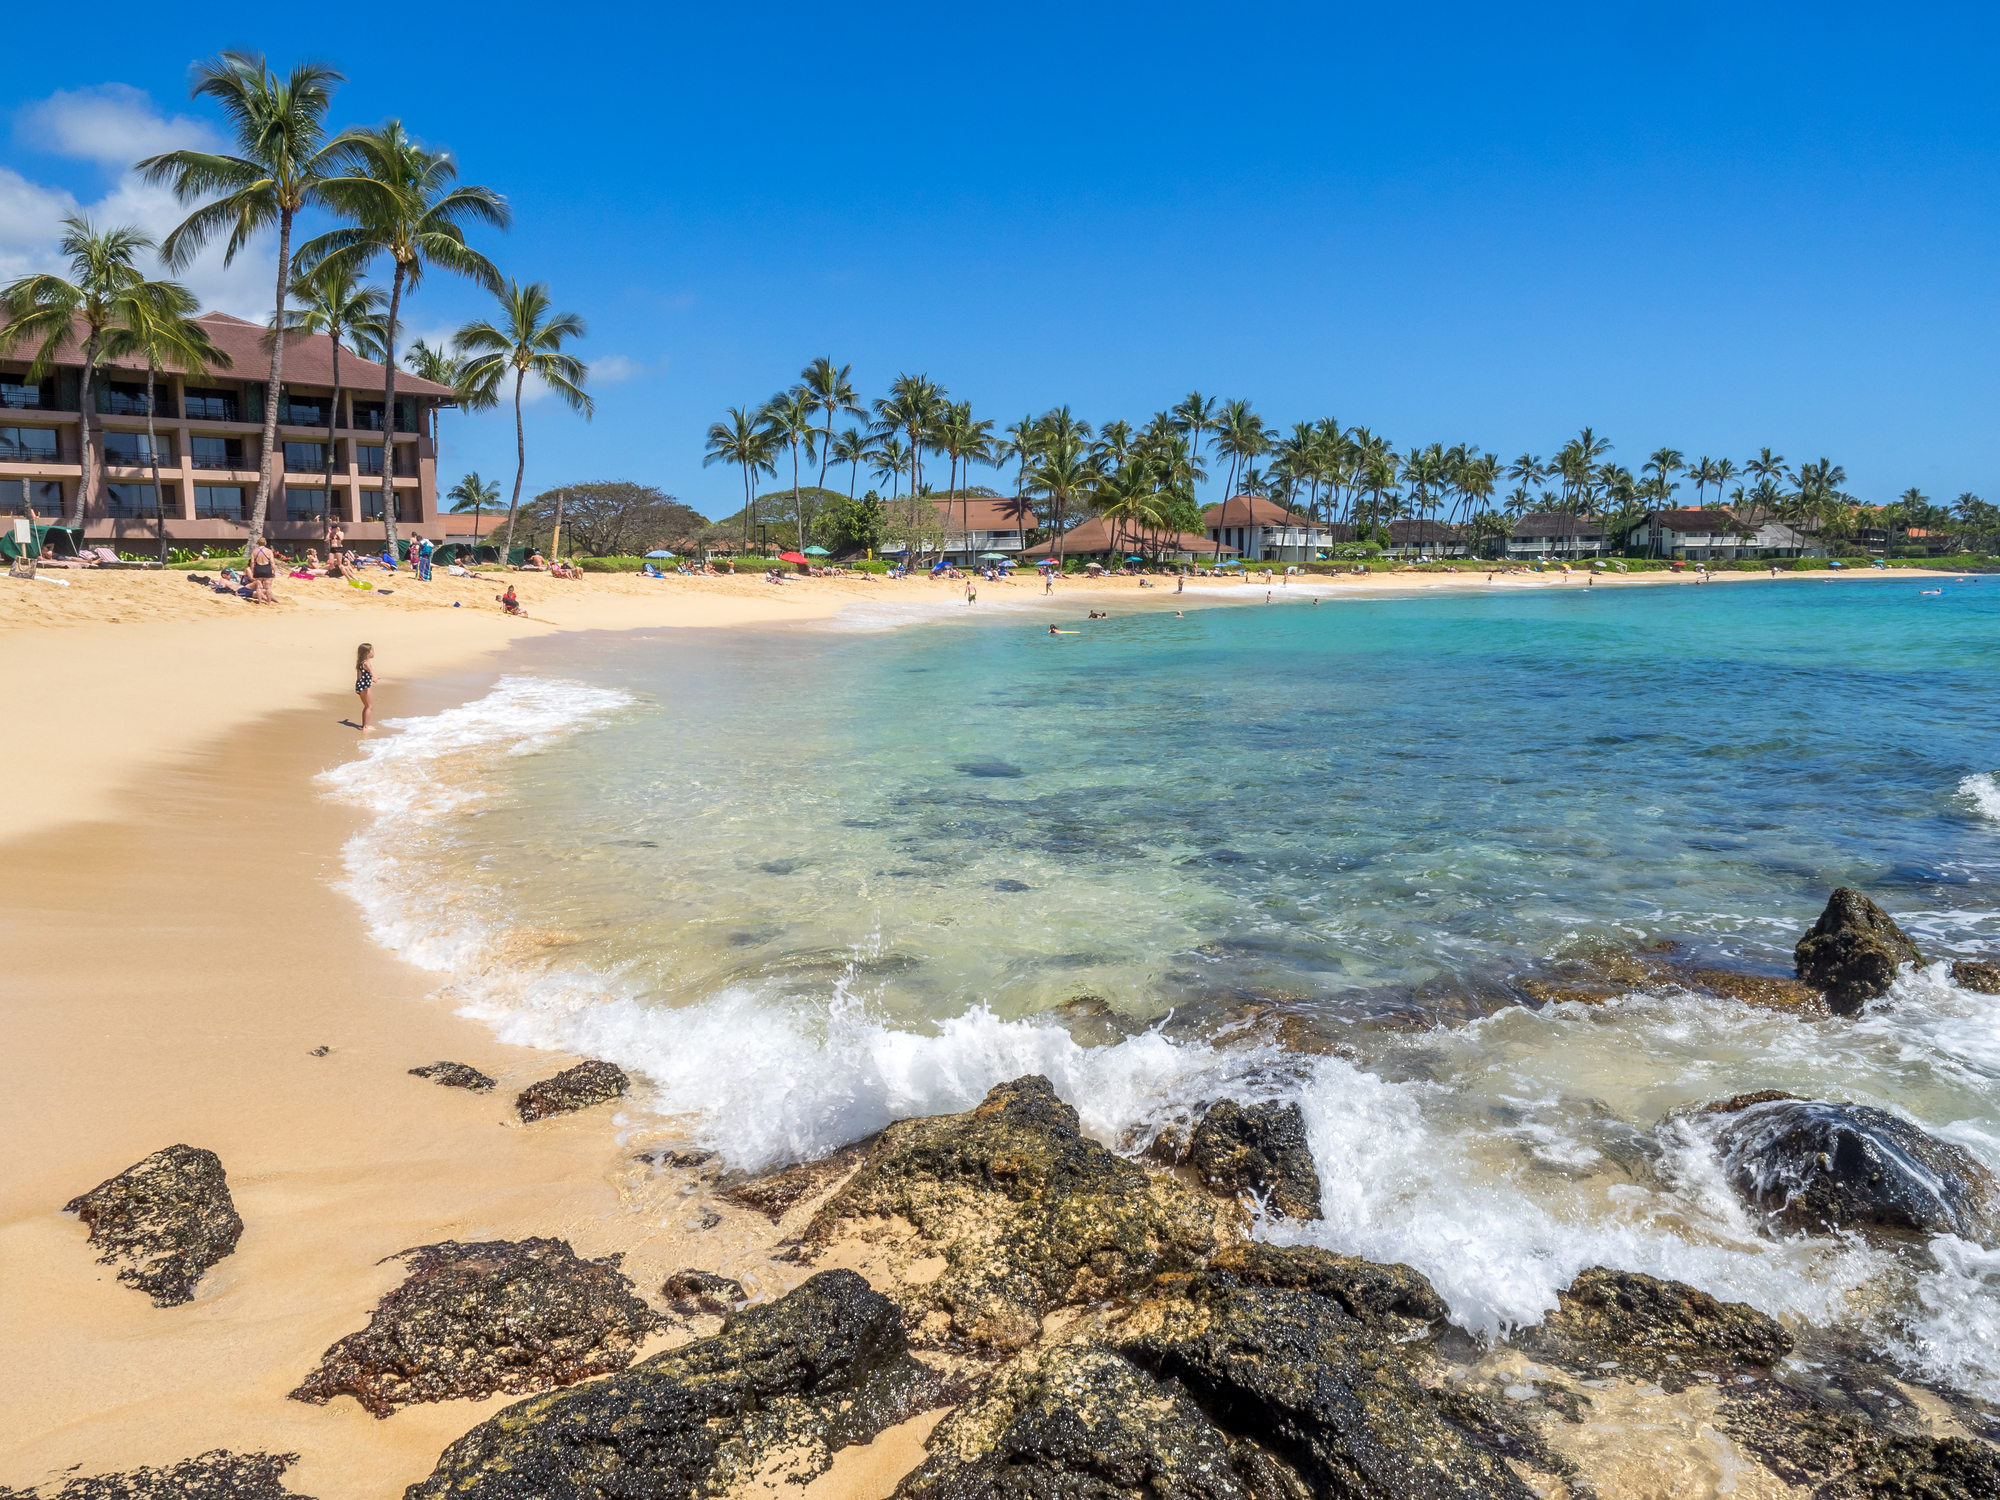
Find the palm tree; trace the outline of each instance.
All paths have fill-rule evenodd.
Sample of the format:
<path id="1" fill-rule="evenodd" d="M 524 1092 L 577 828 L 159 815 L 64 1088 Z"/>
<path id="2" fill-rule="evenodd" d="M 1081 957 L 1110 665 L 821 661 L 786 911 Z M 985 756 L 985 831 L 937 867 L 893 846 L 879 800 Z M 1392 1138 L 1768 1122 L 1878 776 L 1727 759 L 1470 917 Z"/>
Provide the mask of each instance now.
<path id="1" fill-rule="evenodd" d="M 457 168 L 449 153 L 427 149 L 406 135 L 399 121 L 391 120 L 379 128 L 346 130 L 325 148 L 326 160 L 343 174 L 322 181 L 319 194 L 351 226 L 321 235 L 300 250 L 300 260 L 309 265 L 334 256 L 358 270 L 380 252 L 390 256 L 393 268 L 384 344 L 384 421 L 383 512 L 387 544 L 392 554 L 396 547 L 395 462 L 395 340 L 404 290 L 416 291 L 427 268 L 439 267 L 474 280 L 507 301 L 496 267 L 466 244 L 464 228 L 470 222 L 504 230 L 512 219 L 504 199 L 486 187 L 456 185 Z M 510 507 L 509 548 L 519 496 Z"/>
<path id="2" fill-rule="evenodd" d="M 452 389 L 457 400 L 466 362 L 454 356 L 442 346 L 433 346 L 420 337 L 403 353 L 404 368 L 420 379 Z M 442 403 L 435 403 L 430 412 L 434 456 L 438 452 Z"/>
<path id="3" fill-rule="evenodd" d="M 827 450 L 834 462 L 847 464 L 850 468 L 850 501 L 854 500 L 854 492 L 858 485 L 859 466 L 871 457 L 872 445 L 870 437 L 858 428 L 850 428 L 829 442 Z"/>
<path id="4" fill-rule="evenodd" d="M 871 475 L 879 481 L 887 480 L 892 483 L 892 501 L 900 492 L 900 478 L 909 469 L 909 451 L 897 436 L 890 435 L 874 441 L 872 451 L 875 462 Z"/>
<path id="5" fill-rule="evenodd" d="M 0 354 L 33 344 L 36 349 L 27 379 L 38 383 L 52 367 L 79 320 L 85 325 L 79 407 L 81 426 L 81 478 L 69 525 L 74 530 L 83 527 L 86 506 L 94 497 L 96 473 L 91 444 L 91 420 L 95 405 L 93 383 L 110 334 L 118 327 L 130 293 L 146 280 L 132 262 L 154 242 L 134 226 L 97 231 L 86 216 L 76 215 L 63 219 L 65 233 L 58 247 L 69 258 L 73 281 L 42 272 L 21 278 L 0 291 L 0 310 L 4 310 L 5 327 L 0 329 Z"/>
<path id="6" fill-rule="evenodd" d="M 461 514 L 471 512 L 474 518 L 474 555 L 476 559 L 480 539 L 479 522 L 484 508 L 497 503 L 500 491 L 499 483 L 483 481 L 475 470 L 467 473 L 446 497 L 453 502 L 450 508 L 453 513 Z"/>
<path id="7" fill-rule="evenodd" d="M 1164 519 L 1164 498 L 1160 492 L 1150 465 L 1135 459 L 1107 477 L 1101 477 L 1092 500 L 1100 514 L 1114 524 L 1113 544 L 1121 553 L 1127 544 L 1128 528 L 1137 526 L 1140 536 L 1139 545 L 1156 538 Z"/>
<path id="8" fill-rule="evenodd" d="M 211 97 L 220 106 L 233 132 L 236 155 L 184 150 L 149 157 L 135 165 L 149 183 L 169 184 L 179 202 L 212 198 L 166 237 L 161 253 L 169 268 L 184 268 L 207 241 L 226 231 L 225 266 L 257 235 L 275 223 L 279 238 L 271 358 L 264 401 L 262 449 L 249 535 L 262 537 L 277 454 L 277 419 L 282 385 L 286 295 L 292 271 L 291 233 L 296 216 L 307 207 L 326 203 L 322 192 L 329 163 L 325 121 L 335 88 L 344 76 L 322 64 L 300 63 L 282 81 L 269 69 L 261 53 L 228 51 L 195 66 L 190 97 Z"/>
<path id="9" fill-rule="evenodd" d="M 802 372 L 801 389 L 806 392 L 814 407 L 825 418 L 820 442 L 821 466 L 819 488 L 824 489 L 826 468 L 835 459 L 833 425 L 835 417 L 844 414 L 865 418 L 866 410 L 860 403 L 850 378 L 851 366 L 834 366 L 828 357 L 814 359 Z"/>
<path id="10" fill-rule="evenodd" d="M 1219 414 L 1217 402 L 1194 391 L 1171 409 L 1170 415 L 1174 428 L 1188 440 L 1192 457 L 1198 464 L 1205 435 L 1219 427 Z"/>
<path id="11" fill-rule="evenodd" d="M 1745 462 L 1744 472 L 1759 479 L 1769 479 L 1775 483 L 1787 477 L 1789 473 L 1784 456 L 1774 455 L 1769 447 L 1761 449 L 1758 457 Z"/>
<path id="12" fill-rule="evenodd" d="M 761 409 L 760 416 L 766 430 L 777 443 L 788 445 L 791 451 L 793 468 L 792 500 L 798 547 L 802 550 L 806 544 L 806 514 L 799 490 L 800 449 L 803 444 L 807 461 L 814 457 L 819 433 L 813 422 L 816 411 L 814 400 L 804 386 L 797 386 L 789 391 L 777 394 Z"/>
<path id="13" fill-rule="evenodd" d="M 1059 567 L 1066 561 L 1066 518 L 1071 506 L 1096 486 L 1101 475 L 1096 465 L 1084 452 L 1081 443 L 1063 442 L 1048 448 L 1034 469 L 1031 484 L 1034 491 L 1046 496 L 1052 501 L 1050 518 L 1057 535 Z"/>
<path id="14" fill-rule="evenodd" d="M 582 390 L 589 367 L 560 348 L 565 341 L 586 337 L 586 322 L 576 313 L 554 313 L 546 282 L 522 285 L 511 278 L 497 295 L 503 313 L 500 322 L 476 321 L 461 327 L 453 338 L 453 349 L 466 358 L 462 379 L 474 388 L 496 388 L 508 369 L 515 374 L 514 401 L 517 429 L 517 475 L 509 510 L 503 557 L 510 556 L 525 468 L 525 443 L 521 396 L 526 376 L 532 373 L 572 409 L 590 420 L 594 414 L 594 400 Z M 385 516 L 394 509 L 388 502 L 388 471 L 385 465 Z M 385 440 L 385 449 L 394 445 L 392 438 Z"/>
<path id="15" fill-rule="evenodd" d="M 1216 446 L 1218 451 L 1229 456 L 1231 464 L 1230 478 L 1226 486 L 1218 523 L 1215 558 L 1219 561 L 1222 526 L 1226 525 L 1228 504 L 1235 491 L 1237 478 L 1245 465 L 1269 449 L 1269 441 L 1263 419 L 1254 412 L 1246 399 L 1227 402 L 1216 423 Z"/>
<path id="16" fill-rule="evenodd" d="M 348 266 L 331 261 L 293 279 L 290 290 L 301 306 L 283 314 L 285 331 L 328 336 L 332 352 L 332 398 L 329 404 L 324 462 L 328 506 L 332 505 L 337 412 L 342 390 L 340 364 L 344 339 L 361 358 L 379 358 L 384 340 L 382 312 L 386 300 L 378 288 L 362 284 Z"/>
<path id="17" fill-rule="evenodd" d="M 922 473 L 922 451 L 934 426 L 947 394 L 944 388 L 924 376 L 899 373 L 887 396 L 874 402 L 877 432 L 885 434 L 900 432 L 908 439 L 912 496 L 920 489 Z"/>
<path id="18" fill-rule="evenodd" d="M 714 422 L 708 429 L 703 467 L 723 461 L 737 465 L 743 473 L 745 500 L 743 515 L 744 544 L 747 551 L 751 537 L 753 476 L 757 473 L 775 473 L 775 467 L 771 460 L 773 444 L 758 415 L 733 406 L 726 411 L 727 421 Z"/>
<path id="19" fill-rule="evenodd" d="M 231 367 L 231 357 L 214 346 L 206 329 L 194 319 L 200 300 L 188 289 L 172 282 L 146 281 L 130 287 L 119 296 L 118 325 L 107 335 L 105 353 L 108 358 L 138 357 L 145 359 L 147 375 L 146 419 L 147 441 L 155 506 L 158 560 L 166 561 L 165 507 L 159 469 L 159 446 L 155 428 L 157 371 L 163 367 L 194 373 Z"/>
<path id="20" fill-rule="evenodd" d="M 1698 503 L 1709 484 L 1716 484 L 1718 488 L 1718 504 L 1721 496 L 1721 488 L 1716 471 L 1717 466 L 1714 460 L 1705 455 L 1686 468 L 1687 476 L 1696 484 Z"/>

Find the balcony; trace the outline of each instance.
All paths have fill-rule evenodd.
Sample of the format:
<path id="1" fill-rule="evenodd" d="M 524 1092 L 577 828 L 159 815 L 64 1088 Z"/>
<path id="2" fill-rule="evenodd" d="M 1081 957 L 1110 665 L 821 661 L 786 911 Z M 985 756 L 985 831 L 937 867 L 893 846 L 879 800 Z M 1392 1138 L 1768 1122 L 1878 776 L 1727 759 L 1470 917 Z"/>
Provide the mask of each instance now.
<path id="1" fill-rule="evenodd" d="M 355 402 L 353 406 L 353 417 L 350 426 L 353 430 L 380 432 L 386 430 L 381 403 L 367 403 Z M 413 433 L 418 429 L 400 417 L 395 427 L 398 432 Z"/>
<path id="2" fill-rule="evenodd" d="M 155 461 L 152 453 L 143 447 L 134 445 L 123 445 L 113 446 L 107 443 L 104 453 L 104 463 L 110 467 L 150 468 Z M 169 451 L 163 443 L 158 453 L 158 463 L 163 467 L 174 467 L 174 461 Z"/>
<path id="3" fill-rule="evenodd" d="M 194 486 L 195 512 L 197 519 L 213 519 L 240 522 L 244 519 L 243 491 L 239 488 Z"/>
<path id="4" fill-rule="evenodd" d="M 190 420 L 235 422 L 241 420 L 239 401 L 233 393 L 189 388 L 184 394 L 185 416 Z"/>
<path id="5" fill-rule="evenodd" d="M 31 385 L 9 380 L 0 379 L 0 408 L 17 409 L 54 409 L 53 382 L 46 382 L 41 385 Z"/>
<path id="6" fill-rule="evenodd" d="M 122 484 L 110 484 L 105 487 L 108 513 L 112 519 L 154 519 L 160 514 L 157 493 L 152 485 Z"/>
<path id="7" fill-rule="evenodd" d="M 280 407 L 280 422 L 285 425 L 312 427 L 325 427 L 328 422 L 328 403 L 302 403 L 294 401 Z"/>
<path id="8" fill-rule="evenodd" d="M 0 429 L 0 462 L 15 463 L 54 463 L 59 461 L 55 431 L 42 429 Z"/>
<path id="9" fill-rule="evenodd" d="M 205 470 L 238 470 L 244 467 L 242 454 L 209 454 L 198 452 L 191 455 L 189 462 L 193 468 Z"/>
<path id="10" fill-rule="evenodd" d="M 379 477 L 383 474 L 384 456 L 384 449 L 380 446 L 357 446 L 356 452 L 358 471 L 361 475 Z"/>
<path id="11" fill-rule="evenodd" d="M 149 404 L 144 385 L 113 384 L 101 388 L 97 410 L 108 415 L 174 417 L 172 400 L 163 392 L 156 390 L 154 400 Z"/>
<path id="12" fill-rule="evenodd" d="M 327 467 L 327 450 L 324 444 L 292 443 L 284 443 L 284 466 L 287 473 L 307 475 L 323 475 Z"/>

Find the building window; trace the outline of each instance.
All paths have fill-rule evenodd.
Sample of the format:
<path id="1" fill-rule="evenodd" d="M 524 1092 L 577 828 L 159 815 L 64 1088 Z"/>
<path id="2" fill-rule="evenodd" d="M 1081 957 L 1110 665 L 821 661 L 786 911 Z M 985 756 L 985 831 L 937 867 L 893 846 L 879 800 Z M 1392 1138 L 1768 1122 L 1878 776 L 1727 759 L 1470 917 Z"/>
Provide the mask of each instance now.
<path id="1" fill-rule="evenodd" d="M 230 391 L 189 387 L 184 393 L 187 418 L 193 420 L 224 421 L 240 421 L 240 408 L 237 395 Z"/>
<path id="2" fill-rule="evenodd" d="M 233 470 L 242 468 L 242 444 L 240 439 L 197 435 L 189 437 L 190 456 L 193 467 L 198 469 Z"/>
<path id="3" fill-rule="evenodd" d="M 326 490 L 318 488 L 296 488 L 288 487 L 285 492 L 286 519 L 295 522 L 319 521 L 326 512 Z"/>
<path id="4" fill-rule="evenodd" d="M 292 396 L 281 410 L 281 419 L 284 424 L 298 426 L 326 426 L 331 398 L 318 398 L 303 401 Z"/>
<path id="5" fill-rule="evenodd" d="M 114 518 L 153 518 L 159 514 L 159 504 L 155 487 L 149 484 L 110 484 L 105 487 L 109 514 Z"/>
<path id="6" fill-rule="evenodd" d="M 52 429 L 0 427 L 0 461 L 19 462 L 56 462 L 58 452 L 56 431 Z"/>
<path id="7" fill-rule="evenodd" d="M 283 444 L 285 468 L 287 472 L 302 473 L 324 472 L 326 465 L 326 445 L 322 443 L 288 442 Z"/>
<path id="8" fill-rule="evenodd" d="M 54 396 L 54 384 L 52 380 L 34 384 L 26 383 L 24 375 L 0 375 L 0 407 L 16 409 L 53 409 L 55 405 Z"/>
<path id="9" fill-rule="evenodd" d="M 102 386 L 98 409 L 106 414 L 144 416 L 149 414 L 149 404 L 145 384 L 111 382 Z"/>
<path id="10" fill-rule="evenodd" d="M 364 491 L 361 496 L 361 507 L 364 520 L 379 521 L 383 519 L 381 489 Z M 414 498 L 399 492 L 395 498 L 395 519 L 400 523 L 411 519 L 410 513 Z"/>
<path id="11" fill-rule="evenodd" d="M 0 481 L 0 508 L 7 514 L 27 516 L 31 514 L 45 520 L 59 517 L 64 506 L 61 481 Z"/>
<path id="12" fill-rule="evenodd" d="M 243 489 L 236 487 L 202 486 L 194 486 L 194 494 L 197 518 L 239 521 L 243 520 Z"/>
<path id="13" fill-rule="evenodd" d="M 109 464 L 132 466 L 142 466 L 152 464 L 154 448 L 146 435 L 121 432 L 106 432 L 104 436 L 105 461 Z M 158 440 L 159 463 L 170 463 L 170 451 L 165 440 Z"/>
<path id="14" fill-rule="evenodd" d="M 382 445 L 369 445 L 357 444 L 355 451 L 359 471 L 362 475 L 381 476 L 383 472 L 384 456 L 384 449 Z"/>
<path id="15" fill-rule="evenodd" d="M 366 431 L 381 432 L 385 430 L 383 402 L 365 402 L 357 400 L 353 402 L 353 428 Z M 404 398 L 398 397 L 398 405 L 401 409 L 395 430 L 401 432 L 412 432 L 416 430 L 411 409 Z"/>

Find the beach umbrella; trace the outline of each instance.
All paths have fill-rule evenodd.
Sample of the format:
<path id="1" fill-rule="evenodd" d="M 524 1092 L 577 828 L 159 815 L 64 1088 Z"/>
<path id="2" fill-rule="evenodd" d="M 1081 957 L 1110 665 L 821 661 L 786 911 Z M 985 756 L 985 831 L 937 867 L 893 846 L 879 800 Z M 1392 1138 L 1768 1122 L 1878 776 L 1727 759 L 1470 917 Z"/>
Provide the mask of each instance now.
<path id="1" fill-rule="evenodd" d="M 645 558 L 652 559 L 674 559 L 676 555 L 669 551 L 663 550 L 655 550 L 644 554 Z"/>
<path id="2" fill-rule="evenodd" d="M 984 554 L 980 554 L 981 560 L 992 560 L 1009 561 L 1007 554 L 993 552 L 989 552 Z"/>
<path id="3" fill-rule="evenodd" d="M 807 559 L 795 551 L 781 553 L 778 560 L 796 564 L 805 564 Z"/>
<path id="4" fill-rule="evenodd" d="M 808 556 L 818 556 L 823 557 L 832 555 L 827 550 L 815 545 L 806 548 L 804 553 Z"/>

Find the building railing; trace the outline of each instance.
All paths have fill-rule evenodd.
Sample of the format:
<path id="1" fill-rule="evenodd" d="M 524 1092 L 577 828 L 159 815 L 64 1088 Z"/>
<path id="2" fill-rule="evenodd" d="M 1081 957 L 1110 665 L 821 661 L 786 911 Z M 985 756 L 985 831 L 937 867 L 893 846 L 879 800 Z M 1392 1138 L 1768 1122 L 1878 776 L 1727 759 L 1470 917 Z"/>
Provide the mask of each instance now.
<path id="1" fill-rule="evenodd" d="M 352 421 L 348 425 L 350 430 L 381 432 L 386 430 L 383 415 L 380 411 L 369 411 L 356 408 L 352 415 Z M 399 412 L 395 430 L 402 433 L 414 433 L 419 430 L 418 426 L 408 421 Z"/>
<path id="2" fill-rule="evenodd" d="M 300 403 L 294 402 L 281 408 L 280 422 L 284 425 L 324 428 L 327 424 L 327 407 L 323 404 Z"/>
<path id="3" fill-rule="evenodd" d="M 244 461 L 240 454 L 214 455 L 197 453 L 190 456 L 190 466 L 196 469 L 213 470 L 234 470 L 242 468 Z"/>
<path id="4" fill-rule="evenodd" d="M 0 381 L 0 407 L 12 409 L 46 409 L 41 386 L 21 384 L 7 381 Z"/>
<path id="5" fill-rule="evenodd" d="M 225 421 L 234 422 L 240 420 L 240 407 L 236 398 L 230 395 L 208 396 L 189 394 L 184 397 L 186 418 L 190 420 Z"/>
<path id="6" fill-rule="evenodd" d="M 133 394 L 106 387 L 99 408 L 100 412 L 112 415 L 139 416 L 174 417 L 172 400 L 163 393 L 157 393 L 150 404 L 144 394 Z"/>
<path id="7" fill-rule="evenodd" d="M 106 446 L 104 457 L 107 466 L 147 468 L 152 466 L 155 461 L 153 454 L 146 449 Z M 157 461 L 163 467 L 174 467 L 174 460 L 166 445 L 162 444 Z"/>
<path id="8" fill-rule="evenodd" d="M 379 446 L 359 446 L 357 450 L 357 467 L 361 475 L 378 477 L 383 473 L 384 459 L 384 449 Z"/>

